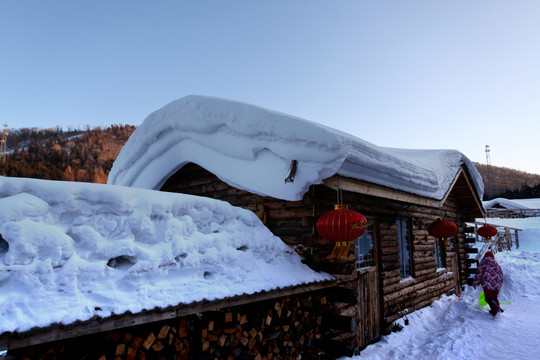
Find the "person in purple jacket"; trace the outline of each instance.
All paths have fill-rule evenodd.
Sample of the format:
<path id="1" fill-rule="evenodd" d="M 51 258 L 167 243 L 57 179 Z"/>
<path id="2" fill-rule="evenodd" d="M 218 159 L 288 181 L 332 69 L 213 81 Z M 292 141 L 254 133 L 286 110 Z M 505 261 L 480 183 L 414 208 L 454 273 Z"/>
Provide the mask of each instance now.
<path id="1" fill-rule="evenodd" d="M 498 295 L 503 283 L 503 272 L 500 266 L 496 261 L 492 252 L 488 251 L 484 256 L 477 270 L 473 284 L 475 290 L 478 285 L 481 285 L 483 289 L 486 301 L 490 307 L 490 312 L 494 317 L 499 311 L 504 312 L 500 307 L 498 299 Z"/>

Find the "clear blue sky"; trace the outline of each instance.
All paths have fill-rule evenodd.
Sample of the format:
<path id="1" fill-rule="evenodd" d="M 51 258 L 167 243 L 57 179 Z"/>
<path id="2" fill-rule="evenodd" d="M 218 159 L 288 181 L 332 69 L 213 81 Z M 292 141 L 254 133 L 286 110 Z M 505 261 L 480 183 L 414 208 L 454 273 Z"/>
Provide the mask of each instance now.
<path id="1" fill-rule="evenodd" d="M 485 145 L 490 145 L 491 164 L 540 174 L 540 0 L 461 0 L 453 1 L 271 0 L 123 1 L 46 1 L 2 0 L 0 4 L 0 125 L 7 123 L 11 128 L 32 127 L 79 127 L 118 124 L 139 125 L 147 115 L 173 100 L 190 94 L 214 96 L 246 102 L 318 122 L 344 131 L 381 146 L 430 149 L 458 149 L 474 161 L 486 163 Z"/>

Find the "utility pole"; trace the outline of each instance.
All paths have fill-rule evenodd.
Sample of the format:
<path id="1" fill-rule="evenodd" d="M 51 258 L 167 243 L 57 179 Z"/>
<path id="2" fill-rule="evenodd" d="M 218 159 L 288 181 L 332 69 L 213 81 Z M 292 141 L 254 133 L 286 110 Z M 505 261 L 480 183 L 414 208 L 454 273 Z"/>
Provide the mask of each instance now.
<path id="1" fill-rule="evenodd" d="M 4 129 L 1 134 L 0 139 L 0 162 L 3 164 L 5 164 L 6 156 L 6 147 L 8 131 L 8 127 L 7 123 L 5 124 L 4 125 Z"/>
<path id="2" fill-rule="evenodd" d="M 485 148 L 486 155 L 487 175 L 486 197 L 490 199 L 492 194 L 491 195 L 492 187 L 492 180 L 493 182 L 492 176 L 493 176 L 492 172 L 490 156 L 490 152 L 489 145 L 486 145 Z"/>
<path id="3" fill-rule="evenodd" d="M 0 134 L 0 169 L 1 167 L 0 175 L 1 175 L 5 176 L 6 174 L 5 164 L 6 158 L 6 148 L 8 131 L 8 127 L 7 123 L 5 124 L 4 125 L 4 129 Z"/>

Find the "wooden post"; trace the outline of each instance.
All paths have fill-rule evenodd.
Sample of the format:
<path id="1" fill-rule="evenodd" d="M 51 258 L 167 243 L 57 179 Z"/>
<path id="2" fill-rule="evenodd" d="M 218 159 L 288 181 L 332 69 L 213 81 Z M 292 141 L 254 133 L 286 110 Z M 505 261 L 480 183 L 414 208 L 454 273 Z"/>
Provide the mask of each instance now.
<path id="1" fill-rule="evenodd" d="M 455 291 L 456 295 L 460 296 L 461 294 L 461 286 L 460 281 L 459 272 L 456 253 L 455 253 L 451 255 L 451 260 L 452 272 L 454 273 L 455 285 Z"/>
<path id="2" fill-rule="evenodd" d="M 512 241 L 511 237 L 510 228 L 506 227 L 505 228 L 505 232 L 504 239 L 505 237 L 506 244 L 508 251 L 511 251 L 511 247 Z"/>

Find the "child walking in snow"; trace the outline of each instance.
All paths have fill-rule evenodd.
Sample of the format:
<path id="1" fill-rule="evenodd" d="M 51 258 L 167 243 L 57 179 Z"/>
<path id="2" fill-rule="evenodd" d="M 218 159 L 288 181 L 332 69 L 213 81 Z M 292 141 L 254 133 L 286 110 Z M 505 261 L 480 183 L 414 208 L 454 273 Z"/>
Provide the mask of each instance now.
<path id="1" fill-rule="evenodd" d="M 484 256 L 477 270 L 473 284 L 475 289 L 479 284 L 482 285 L 486 301 L 490 307 L 490 312 L 494 317 L 499 311 L 503 312 L 499 305 L 498 296 L 500 290 L 503 282 L 503 273 L 501 267 L 496 261 L 492 252 L 488 251 Z"/>

